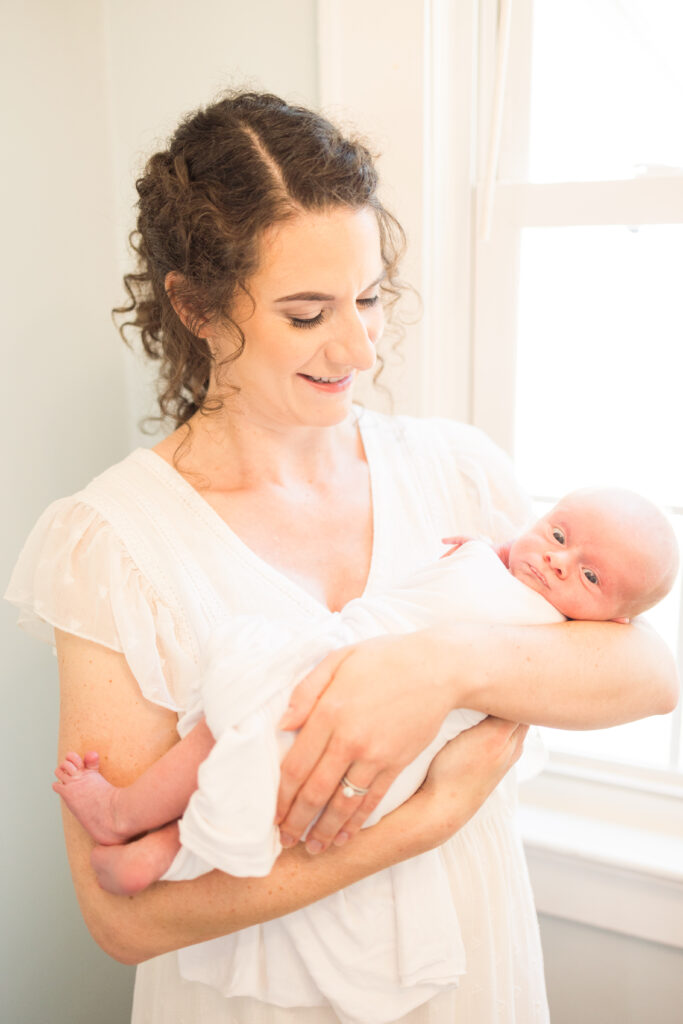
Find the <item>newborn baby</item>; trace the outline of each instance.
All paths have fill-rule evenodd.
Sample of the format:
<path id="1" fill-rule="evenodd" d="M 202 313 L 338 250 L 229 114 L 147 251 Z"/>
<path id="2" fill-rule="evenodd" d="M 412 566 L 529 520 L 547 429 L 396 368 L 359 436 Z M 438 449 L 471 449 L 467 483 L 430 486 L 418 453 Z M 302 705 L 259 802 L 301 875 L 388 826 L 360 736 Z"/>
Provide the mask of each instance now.
<path id="1" fill-rule="evenodd" d="M 635 493 L 617 489 L 587 490 L 570 493 L 528 531 L 516 540 L 495 549 L 505 565 L 515 577 L 539 593 L 566 617 L 572 619 L 627 621 L 651 607 L 664 597 L 673 584 L 678 566 L 678 550 L 672 528 L 656 507 Z M 444 541 L 454 545 L 448 553 L 457 550 L 468 538 L 454 537 Z"/>
<path id="2" fill-rule="evenodd" d="M 521 537 L 498 549 L 460 537 L 447 555 L 388 590 L 363 595 L 301 635 L 283 623 L 247 616 L 231 619 L 211 640 L 193 705 L 178 724 L 183 739 L 129 787 L 114 788 L 101 776 L 97 754 L 68 754 L 56 771 L 55 789 L 98 844 L 91 859 L 101 885 L 115 893 L 133 893 L 159 879 L 180 880 L 217 868 L 234 875 L 267 875 L 280 851 L 278 829 L 273 825 L 280 761 L 293 738 L 277 729 L 294 685 L 330 650 L 385 633 L 409 632 L 445 621 L 480 621 L 520 624 L 560 622 L 565 618 L 627 621 L 659 601 L 673 585 L 679 560 L 672 527 L 653 504 L 628 491 L 587 490 L 571 493 Z M 442 865 L 437 850 L 422 856 L 423 870 L 416 895 L 415 876 L 403 892 L 400 867 L 365 880 L 340 895 L 333 914 L 314 905 L 280 919 L 213 941 L 213 958 L 205 945 L 180 951 L 182 976 L 209 984 L 228 994 L 249 993 L 249 975 L 258 970 L 287 979 L 288 991 L 299 986 L 299 1001 L 320 990 L 343 1021 L 393 1020 L 424 999 L 425 986 L 434 993 L 466 969 L 455 908 L 443 897 Z M 451 712 L 432 744 L 400 774 L 365 825 L 370 825 L 409 797 L 421 785 L 433 756 L 448 740 L 486 716 L 464 709 Z M 367 917 L 368 909 L 383 903 L 365 898 L 366 888 L 391 884 L 387 918 Z M 366 974 L 354 947 L 353 936 L 362 934 L 381 953 Z M 302 950 L 306 950 L 306 977 L 299 978 Z"/>

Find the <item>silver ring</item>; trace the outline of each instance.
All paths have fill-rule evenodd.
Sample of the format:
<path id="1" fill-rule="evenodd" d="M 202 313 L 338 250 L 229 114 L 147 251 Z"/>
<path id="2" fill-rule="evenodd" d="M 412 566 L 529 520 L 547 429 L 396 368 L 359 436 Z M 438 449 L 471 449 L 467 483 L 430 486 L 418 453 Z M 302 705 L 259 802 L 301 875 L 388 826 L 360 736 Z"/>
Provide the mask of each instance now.
<path id="1" fill-rule="evenodd" d="M 342 787 L 342 792 L 344 797 L 349 798 L 356 796 L 364 796 L 369 792 L 369 788 L 356 786 L 348 780 L 346 774 L 342 779 L 340 784 Z"/>

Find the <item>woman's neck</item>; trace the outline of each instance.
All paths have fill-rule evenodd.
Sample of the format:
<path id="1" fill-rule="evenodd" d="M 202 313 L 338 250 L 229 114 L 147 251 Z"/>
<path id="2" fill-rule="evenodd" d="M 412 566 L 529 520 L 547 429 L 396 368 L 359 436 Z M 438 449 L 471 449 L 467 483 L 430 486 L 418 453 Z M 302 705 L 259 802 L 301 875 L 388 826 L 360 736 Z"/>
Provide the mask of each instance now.
<path id="1" fill-rule="evenodd" d="M 191 420 L 157 445 L 154 449 L 184 475 L 201 474 L 210 480 L 212 489 L 250 488 L 263 484 L 289 485 L 330 481 L 331 467 L 340 470 L 346 461 L 365 457 L 353 414 L 340 424 L 319 427 L 286 425 L 270 422 L 264 417 L 247 416 L 223 409 L 219 413 L 207 414 L 196 413 Z"/>

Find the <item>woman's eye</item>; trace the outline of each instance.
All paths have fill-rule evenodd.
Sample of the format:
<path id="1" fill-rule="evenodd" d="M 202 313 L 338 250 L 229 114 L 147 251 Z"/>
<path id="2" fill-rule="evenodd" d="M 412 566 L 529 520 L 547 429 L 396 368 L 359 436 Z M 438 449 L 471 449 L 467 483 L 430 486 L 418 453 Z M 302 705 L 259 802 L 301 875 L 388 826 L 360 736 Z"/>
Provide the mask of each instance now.
<path id="1" fill-rule="evenodd" d="M 315 317 L 309 318 L 299 318 L 291 316 L 289 317 L 289 321 L 292 326 L 305 329 L 314 327 L 322 322 L 324 318 L 324 311 L 321 310 Z"/>
<path id="2" fill-rule="evenodd" d="M 357 300 L 357 304 L 362 307 L 367 308 L 371 307 L 377 304 L 379 300 L 379 294 L 370 298 L 360 299 Z"/>
<path id="3" fill-rule="evenodd" d="M 552 533 L 553 538 L 560 544 L 563 545 L 565 542 L 565 538 L 564 534 L 562 530 L 558 528 L 553 528 Z"/>
<path id="4" fill-rule="evenodd" d="M 583 572 L 586 579 L 592 584 L 597 585 L 598 583 L 598 578 L 595 572 L 589 569 L 584 569 Z"/>

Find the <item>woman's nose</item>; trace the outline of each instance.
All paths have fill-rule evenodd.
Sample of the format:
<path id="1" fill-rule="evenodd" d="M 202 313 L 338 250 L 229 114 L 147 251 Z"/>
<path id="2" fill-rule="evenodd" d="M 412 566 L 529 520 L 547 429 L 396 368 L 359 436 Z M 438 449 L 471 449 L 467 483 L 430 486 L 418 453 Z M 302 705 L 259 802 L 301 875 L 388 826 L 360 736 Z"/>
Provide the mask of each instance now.
<path id="1" fill-rule="evenodd" d="M 328 347 L 328 358 L 341 365 L 349 365 L 358 370 L 369 370 L 374 366 L 377 358 L 375 343 L 379 340 L 379 332 L 373 332 L 365 322 L 357 311 L 353 311 L 339 323 L 338 332 L 335 338 Z"/>

